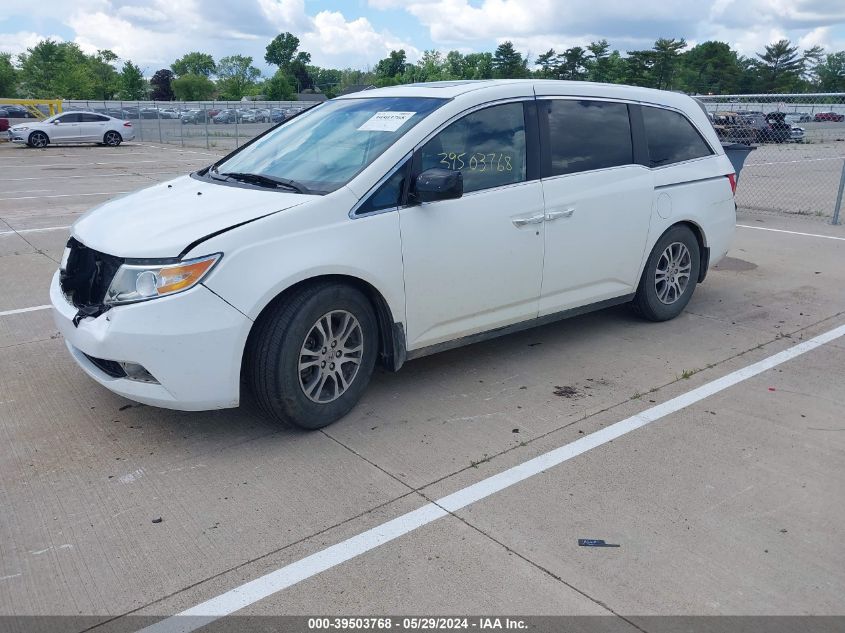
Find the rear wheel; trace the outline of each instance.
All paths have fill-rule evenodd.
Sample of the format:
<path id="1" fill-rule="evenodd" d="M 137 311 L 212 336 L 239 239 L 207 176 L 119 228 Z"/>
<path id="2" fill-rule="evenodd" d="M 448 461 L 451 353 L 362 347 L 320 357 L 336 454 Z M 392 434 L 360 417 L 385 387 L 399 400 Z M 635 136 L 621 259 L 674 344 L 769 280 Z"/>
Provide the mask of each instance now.
<path id="1" fill-rule="evenodd" d="M 35 148 L 43 148 L 47 146 L 49 142 L 49 139 L 45 133 L 38 131 L 34 131 L 36 132 L 31 133 L 28 140 L 28 145 Z"/>
<path id="2" fill-rule="evenodd" d="M 120 134 L 116 131 L 110 130 L 105 133 L 103 141 L 106 145 L 114 147 L 119 146 L 123 140 Z"/>
<path id="3" fill-rule="evenodd" d="M 700 265 L 700 251 L 697 238 L 689 228 L 682 225 L 671 227 L 658 241 L 647 260 L 633 303 L 634 310 L 644 318 L 654 321 L 662 321 L 674 318 L 683 311 L 691 298 L 698 280 Z"/>
<path id="4" fill-rule="evenodd" d="M 260 319 L 250 340 L 245 364 L 248 382 L 261 408 L 272 418 L 308 429 L 319 429 L 341 418 L 355 406 L 368 385 L 375 363 L 378 350 L 378 326 L 372 306 L 366 296 L 353 287 L 333 282 L 325 282 L 308 287 L 274 306 Z"/>

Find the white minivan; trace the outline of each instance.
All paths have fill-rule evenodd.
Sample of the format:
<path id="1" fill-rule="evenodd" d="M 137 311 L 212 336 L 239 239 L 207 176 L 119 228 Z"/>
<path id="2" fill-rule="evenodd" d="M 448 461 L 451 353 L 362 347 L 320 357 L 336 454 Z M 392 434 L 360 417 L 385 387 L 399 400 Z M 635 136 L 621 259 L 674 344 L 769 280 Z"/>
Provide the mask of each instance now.
<path id="1" fill-rule="evenodd" d="M 680 94 L 626 86 L 557 81 L 503 80 L 439 82 L 364 91 L 328 101 L 287 120 L 205 169 L 109 202 L 78 219 L 50 289 L 55 318 L 71 354 L 87 374 L 110 390 L 136 401 L 185 411 L 235 407 L 247 390 L 271 417 L 313 430 L 346 415 L 362 396 L 376 363 L 397 371 L 406 360 L 608 306 L 629 302 L 646 320 L 662 321 L 679 315 L 709 268 L 727 253 L 735 228 L 734 171 L 705 113 L 693 99 Z"/>

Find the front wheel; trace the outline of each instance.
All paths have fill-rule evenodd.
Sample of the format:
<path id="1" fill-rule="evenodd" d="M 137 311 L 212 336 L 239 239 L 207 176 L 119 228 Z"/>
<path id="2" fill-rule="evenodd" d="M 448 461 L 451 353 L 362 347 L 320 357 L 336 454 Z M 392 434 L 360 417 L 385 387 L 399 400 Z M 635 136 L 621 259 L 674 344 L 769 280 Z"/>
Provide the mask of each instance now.
<path id="1" fill-rule="evenodd" d="M 689 228 L 682 225 L 671 227 L 658 241 L 647 260 L 632 306 L 638 314 L 651 321 L 666 321 L 679 315 L 690 301 L 699 277 L 700 263 L 700 251 L 697 238 Z"/>
<path id="2" fill-rule="evenodd" d="M 351 286 L 327 281 L 308 287 L 272 307 L 261 317 L 250 339 L 245 364 L 248 382 L 261 408 L 272 418 L 308 429 L 319 429 L 341 418 L 355 406 L 369 383 L 378 353 L 378 326 L 372 306 L 366 296 Z"/>
<path id="3" fill-rule="evenodd" d="M 123 140 L 121 136 L 118 132 L 114 131 L 109 131 L 105 133 L 103 141 L 107 145 L 113 147 L 119 146 Z"/>
<path id="4" fill-rule="evenodd" d="M 28 143 L 29 146 L 35 148 L 43 148 L 47 146 L 49 142 L 49 140 L 46 134 L 39 131 L 35 131 L 29 136 Z"/>

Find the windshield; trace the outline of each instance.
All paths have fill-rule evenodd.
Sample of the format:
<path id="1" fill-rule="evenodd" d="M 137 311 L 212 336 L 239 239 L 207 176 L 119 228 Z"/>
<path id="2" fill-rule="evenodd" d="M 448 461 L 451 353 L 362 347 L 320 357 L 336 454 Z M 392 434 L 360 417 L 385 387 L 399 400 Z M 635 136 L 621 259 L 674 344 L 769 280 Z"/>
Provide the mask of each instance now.
<path id="1" fill-rule="evenodd" d="M 410 97 L 378 97 L 373 98 L 337 100 L 326 102 L 292 119 L 228 159 L 218 163 L 213 171 L 218 174 L 251 174 L 298 183 L 311 193 L 328 193 L 346 184 L 405 133 L 445 102 L 441 99 Z"/>

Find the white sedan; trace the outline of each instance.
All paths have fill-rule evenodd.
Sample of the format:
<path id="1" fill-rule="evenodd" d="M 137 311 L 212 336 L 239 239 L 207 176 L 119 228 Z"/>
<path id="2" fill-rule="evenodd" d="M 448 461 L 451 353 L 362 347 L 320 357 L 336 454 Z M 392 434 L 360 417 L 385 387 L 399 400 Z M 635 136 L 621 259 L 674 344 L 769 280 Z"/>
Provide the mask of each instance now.
<path id="1" fill-rule="evenodd" d="M 49 144 L 82 143 L 96 143 L 116 147 L 124 141 L 134 140 L 135 134 L 131 122 L 92 112 L 64 112 L 40 121 L 27 122 L 13 126 L 9 129 L 9 138 L 11 142 L 25 143 L 31 147 L 44 148 Z"/>

